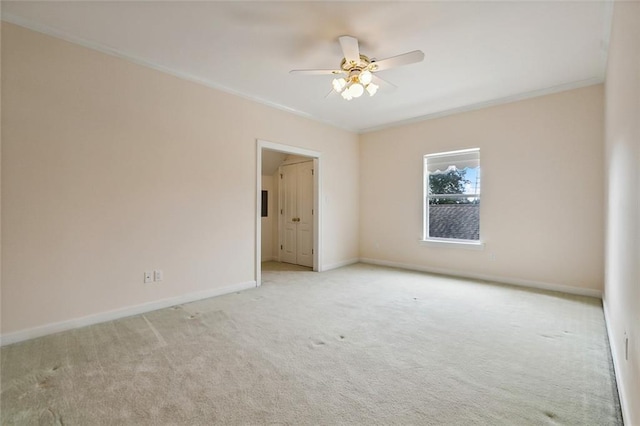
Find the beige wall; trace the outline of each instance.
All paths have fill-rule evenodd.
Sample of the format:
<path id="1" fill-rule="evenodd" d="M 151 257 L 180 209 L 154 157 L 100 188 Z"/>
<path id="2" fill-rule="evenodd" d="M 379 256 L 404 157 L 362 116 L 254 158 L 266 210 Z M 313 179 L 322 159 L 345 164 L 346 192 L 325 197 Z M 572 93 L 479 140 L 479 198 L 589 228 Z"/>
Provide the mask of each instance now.
<path id="1" fill-rule="evenodd" d="M 361 135 L 360 258 L 452 273 L 497 278 L 512 282 L 562 285 L 582 289 L 600 291 L 603 285 L 603 175 L 602 152 L 603 124 L 603 86 L 599 85 Z M 482 174 L 481 239 L 486 243 L 484 251 L 419 245 L 422 232 L 422 192 L 423 156 L 427 154 L 476 147 L 480 148 Z"/>
<path id="2" fill-rule="evenodd" d="M 604 302 L 610 333 L 610 341 L 618 376 L 618 385 L 623 401 L 625 424 L 640 425 L 640 312 L 640 55 L 640 2 L 615 2 L 606 83 L 606 139 L 607 215 L 606 272 Z M 625 359 L 625 338 L 629 339 L 628 360 Z"/>
<path id="3" fill-rule="evenodd" d="M 323 268 L 358 257 L 358 135 L 192 83 L 117 58 L 5 23 L 2 27 L 2 190 L 2 333 L 9 333 L 181 295 L 253 281 L 255 277 L 256 138 L 322 152 L 323 166 Z M 160 284 L 143 284 L 143 270 L 163 269 L 164 281 Z"/>
<path id="4" fill-rule="evenodd" d="M 2 278 L 1 274 L 2 268 L 2 246 L 1 242 L 2 238 L 2 190 L 2 166 L 2 138 L 1 123 L 0 126 L 0 333 L 2 329 L 2 305 L 1 301 L 2 297 Z M 3 25 L 0 19 L 0 50 L 2 45 L 2 29 Z M 2 60 L 0 54 L 0 80 L 1 82 L 2 76 Z M 2 84 L 0 83 L 0 99 L 2 95 Z M 0 101 L 0 117 L 2 117 L 1 108 L 2 101 Z M 0 2 L 0 14 L 2 6 Z"/>

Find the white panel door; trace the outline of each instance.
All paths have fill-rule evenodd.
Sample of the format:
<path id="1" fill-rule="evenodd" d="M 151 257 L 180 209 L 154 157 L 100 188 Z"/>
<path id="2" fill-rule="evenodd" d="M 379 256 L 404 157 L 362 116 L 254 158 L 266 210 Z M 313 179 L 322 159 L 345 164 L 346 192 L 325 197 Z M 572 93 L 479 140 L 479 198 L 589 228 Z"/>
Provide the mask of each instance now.
<path id="1" fill-rule="evenodd" d="M 281 179 L 281 185 L 280 189 L 281 199 L 281 215 L 282 219 L 281 240 L 281 253 L 280 260 L 283 262 L 297 264 L 297 229 L 296 225 L 297 203 L 296 197 L 297 193 L 297 169 L 293 165 L 281 167 L 280 175 Z"/>
<path id="2" fill-rule="evenodd" d="M 280 260 L 284 262 L 313 267 L 313 161 L 283 166 L 280 170 L 281 184 L 280 190 L 281 210 L 281 226 L 280 237 L 281 243 Z"/>
<path id="3" fill-rule="evenodd" d="M 297 164 L 298 168 L 297 193 L 297 241 L 296 245 L 297 257 L 297 264 L 310 267 L 313 266 L 313 168 L 313 161 Z"/>

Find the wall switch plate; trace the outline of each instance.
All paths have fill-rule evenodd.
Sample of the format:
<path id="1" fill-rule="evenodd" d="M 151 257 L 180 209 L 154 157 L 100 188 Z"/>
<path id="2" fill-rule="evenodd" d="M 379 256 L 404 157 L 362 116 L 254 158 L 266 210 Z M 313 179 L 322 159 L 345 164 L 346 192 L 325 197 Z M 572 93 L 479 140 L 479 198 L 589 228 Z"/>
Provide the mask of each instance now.
<path id="1" fill-rule="evenodd" d="M 163 280 L 163 274 L 162 270 L 155 270 L 154 273 L 154 281 L 158 282 Z"/>
<path id="2" fill-rule="evenodd" d="M 152 281 L 152 273 L 150 272 L 144 272 L 144 283 L 151 283 Z"/>

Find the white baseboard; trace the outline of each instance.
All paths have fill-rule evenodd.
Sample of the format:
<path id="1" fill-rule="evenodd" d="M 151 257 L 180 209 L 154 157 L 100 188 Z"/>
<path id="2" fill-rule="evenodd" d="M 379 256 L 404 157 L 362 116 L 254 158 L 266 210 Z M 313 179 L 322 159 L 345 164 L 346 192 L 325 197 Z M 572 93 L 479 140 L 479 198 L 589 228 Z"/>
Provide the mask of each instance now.
<path id="1" fill-rule="evenodd" d="M 625 388 L 624 376 L 621 374 L 619 362 L 619 355 L 615 341 L 615 336 L 611 328 L 607 306 L 603 299 L 603 307 L 605 322 L 614 369 L 614 373 L 616 378 L 616 384 L 624 423 L 626 424 L 631 421 L 630 405 L 626 405 L 626 401 L 632 401 L 628 399 L 625 393 L 626 386 Z"/>
<path id="2" fill-rule="evenodd" d="M 331 264 L 325 265 L 323 265 L 322 272 L 328 271 L 334 269 L 335 269 L 353 264 L 360 262 L 360 258 L 354 258 L 343 261 L 337 262 Z"/>
<path id="3" fill-rule="evenodd" d="M 248 281 L 226 286 L 187 294 L 174 297 L 113 310 L 36 327 L 5 334 L 0 337 L 0 346 L 3 346 L 39 337 L 73 329 L 144 313 L 177 305 L 231 293 L 256 287 L 256 281 Z"/>
<path id="4" fill-rule="evenodd" d="M 534 281 L 501 277 L 440 268 L 429 267 L 368 258 L 362 258 L 359 260 L 363 263 L 378 265 L 438 274 L 494 282 L 544 290 L 548 290 L 571 294 L 598 298 L 602 298 L 602 292 L 598 290 L 568 286 L 564 285 Z"/>

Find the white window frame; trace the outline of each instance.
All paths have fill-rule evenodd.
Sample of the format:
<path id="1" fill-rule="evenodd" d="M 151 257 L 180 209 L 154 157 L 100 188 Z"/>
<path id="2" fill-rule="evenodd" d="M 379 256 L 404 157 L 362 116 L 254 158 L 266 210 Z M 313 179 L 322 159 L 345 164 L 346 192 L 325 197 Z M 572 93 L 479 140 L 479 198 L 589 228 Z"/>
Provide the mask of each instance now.
<path id="1" fill-rule="evenodd" d="M 423 235 L 420 244 L 430 246 L 455 247 L 469 249 L 484 249 L 484 243 L 480 235 L 478 240 L 470 240 L 450 238 L 429 237 L 429 209 L 428 196 L 429 186 L 428 182 L 429 172 L 427 165 L 429 159 L 437 158 L 466 153 L 477 152 L 480 158 L 480 148 L 467 149 L 429 154 L 423 156 L 423 192 L 422 196 L 423 214 Z M 477 193 L 478 198 L 481 198 L 481 193 Z"/>

